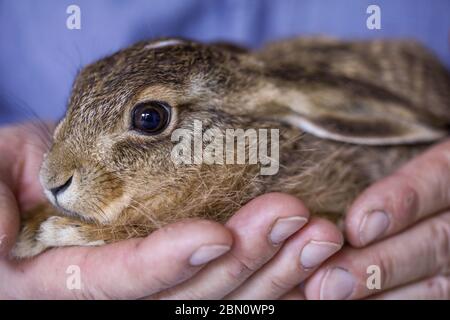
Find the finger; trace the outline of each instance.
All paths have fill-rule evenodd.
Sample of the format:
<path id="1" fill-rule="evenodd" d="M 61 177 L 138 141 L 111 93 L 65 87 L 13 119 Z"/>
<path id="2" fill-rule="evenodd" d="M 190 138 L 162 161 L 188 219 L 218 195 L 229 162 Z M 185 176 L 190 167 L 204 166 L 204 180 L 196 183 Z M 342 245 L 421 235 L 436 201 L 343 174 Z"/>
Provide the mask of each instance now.
<path id="1" fill-rule="evenodd" d="M 0 257 L 7 255 L 15 242 L 19 227 L 20 216 L 19 211 L 29 209 L 38 202 L 38 200 L 42 201 L 40 186 L 37 178 L 43 150 L 36 151 L 31 148 L 29 141 L 36 139 L 36 135 L 30 134 L 27 135 L 25 129 L 30 127 L 30 124 L 26 124 L 0 128 L 0 152 L 1 156 L 0 167 Z"/>
<path id="2" fill-rule="evenodd" d="M 232 236 L 226 228 L 217 223 L 206 221 L 188 221 L 169 226 L 155 232 L 143 239 L 133 239 L 95 248 L 60 248 L 51 250 L 33 259 L 19 262 L 7 266 L 3 265 L 0 270 L 0 277 L 5 287 L 13 287 L 18 297 L 23 298 L 53 298 L 66 299 L 70 298 L 97 299 L 111 298 L 116 299 L 134 299 L 149 295 L 177 284 L 190 277 L 200 269 L 203 265 L 228 251 L 232 243 Z M 82 284 L 80 289 L 71 290 L 67 283 L 70 275 L 66 274 L 69 266 L 74 266 L 78 269 Z"/>
<path id="3" fill-rule="evenodd" d="M 253 273 L 264 265 L 279 249 L 281 243 L 305 225 L 309 216 L 307 210 L 297 198 L 285 194 L 273 193 L 258 197 L 239 210 L 227 223 L 227 227 L 232 231 L 234 238 L 234 245 L 230 252 L 207 266 L 193 278 L 174 288 L 150 298 L 169 299 L 215 299 L 222 298 L 235 289 Z"/>
<path id="4" fill-rule="evenodd" d="M 351 244 L 358 247 L 366 245 L 377 239 L 383 238 L 396 233 L 413 224 L 425 216 L 450 208 L 450 140 L 432 148 L 428 151 L 405 165 L 394 174 L 376 183 L 365 191 L 353 204 L 346 218 L 346 235 Z"/>
<path id="5" fill-rule="evenodd" d="M 344 248 L 324 265 L 312 276 L 307 280 L 305 293 L 308 299 L 357 299 L 379 293 L 388 289 L 438 274 L 449 274 L 450 264 L 449 240 L 450 236 L 450 212 L 446 212 L 421 222 L 408 230 L 395 236 L 362 249 L 357 249 L 349 247 Z"/>
<path id="6" fill-rule="evenodd" d="M 281 297 L 280 300 L 306 300 L 303 290 L 302 290 L 301 286 L 297 286 L 294 288 L 286 294 Z"/>
<path id="7" fill-rule="evenodd" d="M 3 257 L 7 255 L 14 244 L 19 228 L 20 219 L 19 214 L 19 210 L 16 199 L 13 193 L 7 185 L 0 181 L 0 257 Z"/>
<path id="8" fill-rule="evenodd" d="M 435 276 L 425 280 L 387 291 L 387 292 L 374 296 L 373 299 L 382 300 L 450 300 L 450 276 L 441 276 Z"/>
<path id="9" fill-rule="evenodd" d="M 287 241 L 273 259 L 268 262 L 265 266 L 258 271 L 239 288 L 226 297 L 226 299 L 276 299 L 285 294 L 306 279 L 317 267 L 341 248 L 343 244 L 343 237 L 341 233 L 334 224 L 326 220 L 317 218 L 313 218 L 303 229 L 299 231 Z"/>

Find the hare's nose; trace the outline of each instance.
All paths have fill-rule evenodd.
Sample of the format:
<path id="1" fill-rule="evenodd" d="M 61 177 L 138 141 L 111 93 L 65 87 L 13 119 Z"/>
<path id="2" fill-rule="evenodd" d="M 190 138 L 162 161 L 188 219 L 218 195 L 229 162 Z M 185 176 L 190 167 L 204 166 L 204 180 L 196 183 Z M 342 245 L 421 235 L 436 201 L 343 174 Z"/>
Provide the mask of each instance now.
<path id="1" fill-rule="evenodd" d="M 72 181 L 73 176 L 71 176 L 65 183 L 57 187 L 49 189 L 55 198 L 59 192 L 60 193 L 67 189 L 70 185 Z"/>

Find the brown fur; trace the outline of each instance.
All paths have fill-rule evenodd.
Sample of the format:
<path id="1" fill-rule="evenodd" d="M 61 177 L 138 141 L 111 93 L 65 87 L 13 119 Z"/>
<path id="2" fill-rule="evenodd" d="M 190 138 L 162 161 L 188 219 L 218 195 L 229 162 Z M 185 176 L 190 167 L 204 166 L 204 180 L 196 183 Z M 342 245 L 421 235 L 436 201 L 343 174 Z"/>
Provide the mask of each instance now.
<path id="1" fill-rule="evenodd" d="M 171 46 L 149 49 L 148 42 L 139 43 L 84 68 L 76 79 L 66 115 L 55 131 L 53 145 L 42 164 L 41 181 L 44 188 L 49 189 L 63 184 L 71 175 L 76 189 L 64 207 L 40 207 L 25 217 L 22 232 L 13 254 L 19 258 L 34 255 L 48 247 L 70 245 L 96 245 L 149 234 L 154 229 L 183 218 L 200 217 L 224 221 L 251 198 L 266 192 L 277 191 L 289 193 L 301 198 L 314 214 L 321 214 L 335 221 L 339 220 L 354 197 L 369 184 L 392 172 L 401 164 L 442 136 L 450 122 L 449 74 L 430 53 L 415 43 L 398 41 L 344 42 L 330 39 L 313 38 L 291 40 L 273 44 L 255 53 L 223 44 L 210 45 L 187 41 Z M 191 128 L 194 119 L 203 120 L 203 128 L 216 128 L 222 131 L 229 128 L 280 128 L 280 172 L 273 176 L 259 176 L 259 165 L 190 165 L 176 166 L 170 159 L 171 144 L 170 133 L 176 128 Z M 166 101 L 176 110 L 175 118 L 164 132 L 156 136 L 145 136 L 130 130 L 130 111 L 135 104 L 146 99 Z M 320 138 L 292 124 L 304 118 L 326 131 L 330 139 Z"/>

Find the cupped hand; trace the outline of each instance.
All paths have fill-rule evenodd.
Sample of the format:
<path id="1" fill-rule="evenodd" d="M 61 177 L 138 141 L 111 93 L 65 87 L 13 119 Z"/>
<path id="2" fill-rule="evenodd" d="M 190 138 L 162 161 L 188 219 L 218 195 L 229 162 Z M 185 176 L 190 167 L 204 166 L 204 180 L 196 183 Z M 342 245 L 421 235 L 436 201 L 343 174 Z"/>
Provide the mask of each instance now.
<path id="1" fill-rule="evenodd" d="M 358 299 L 367 297 L 381 299 L 450 299 L 450 141 L 445 141 L 409 162 L 392 175 L 371 186 L 355 201 L 346 218 L 346 237 L 355 248 L 345 247 L 324 265 L 305 283 L 305 296 L 310 299 Z M 374 279 L 378 274 L 380 279 Z"/>

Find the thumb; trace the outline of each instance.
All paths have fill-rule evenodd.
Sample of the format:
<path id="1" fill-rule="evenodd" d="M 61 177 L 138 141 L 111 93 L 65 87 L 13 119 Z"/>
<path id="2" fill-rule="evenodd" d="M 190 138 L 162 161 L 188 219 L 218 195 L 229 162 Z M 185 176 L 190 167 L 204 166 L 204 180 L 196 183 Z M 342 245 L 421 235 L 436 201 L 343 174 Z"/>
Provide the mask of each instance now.
<path id="1" fill-rule="evenodd" d="M 20 221 L 18 205 L 15 197 L 12 191 L 7 184 L 0 180 L 0 257 L 3 257 L 8 254 L 12 246 L 14 245 L 19 228 L 19 219 Z"/>

